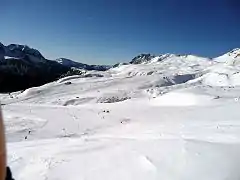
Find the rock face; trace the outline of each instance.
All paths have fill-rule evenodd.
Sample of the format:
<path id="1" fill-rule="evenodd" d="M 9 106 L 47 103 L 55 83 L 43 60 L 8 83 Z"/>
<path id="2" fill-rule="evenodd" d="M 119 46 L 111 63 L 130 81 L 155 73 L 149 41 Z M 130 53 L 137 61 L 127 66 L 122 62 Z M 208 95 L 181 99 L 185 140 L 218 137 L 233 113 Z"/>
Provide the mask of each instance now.
<path id="1" fill-rule="evenodd" d="M 132 61 L 130 61 L 130 64 L 144 64 L 152 62 L 158 62 L 168 58 L 175 57 L 179 57 L 182 55 L 170 54 L 162 54 L 158 56 L 153 55 L 149 54 L 141 54 L 132 59 Z"/>
<path id="2" fill-rule="evenodd" d="M 29 47 L 25 45 L 11 44 L 5 47 L 5 52 L 7 56 L 17 58 L 22 58 L 26 56 L 34 57 L 40 60 L 44 59 L 44 58 L 41 53 L 37 50 L 32 48 L 29 48 Z"/>
<path id="3" fill-rule="evenodd" d="M 154 58 L 157 57 L 150 54 L 141 54 L 139 55 L 132 59 L 133 60 L 129 63 L 132 64 L 140 64 L 148 62 Z"/>

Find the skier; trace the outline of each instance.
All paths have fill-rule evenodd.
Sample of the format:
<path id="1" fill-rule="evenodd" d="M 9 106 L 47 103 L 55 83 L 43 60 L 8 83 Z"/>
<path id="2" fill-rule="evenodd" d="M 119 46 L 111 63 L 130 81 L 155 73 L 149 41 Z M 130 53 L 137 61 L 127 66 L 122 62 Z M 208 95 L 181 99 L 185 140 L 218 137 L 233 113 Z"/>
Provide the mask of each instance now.
<path id="1" fill-rule="evenodd" d="M 1 108 L 0 110 L 0 180 L 13 180 L 11 171 L 9 167 L 6 167 L 6 146 L 5 141 L 4 126 L 2 117 L 1 112 Z"/>

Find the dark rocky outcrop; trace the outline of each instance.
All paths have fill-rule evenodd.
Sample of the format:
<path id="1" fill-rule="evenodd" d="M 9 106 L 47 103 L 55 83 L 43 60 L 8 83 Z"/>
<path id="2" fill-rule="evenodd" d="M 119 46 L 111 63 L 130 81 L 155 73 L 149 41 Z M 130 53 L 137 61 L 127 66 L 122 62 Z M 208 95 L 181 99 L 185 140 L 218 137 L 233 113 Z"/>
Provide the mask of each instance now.
<path id="1" fill-rule="evenodd" d="M 143 64 L 141 63 L 150 62 L 148 61 L 152 60 L 152 58 L 157 57 L 150 54 L 141 54 L 139 55 L 132 59 L 133 60 L 129 63 L 132 64 Z"/>

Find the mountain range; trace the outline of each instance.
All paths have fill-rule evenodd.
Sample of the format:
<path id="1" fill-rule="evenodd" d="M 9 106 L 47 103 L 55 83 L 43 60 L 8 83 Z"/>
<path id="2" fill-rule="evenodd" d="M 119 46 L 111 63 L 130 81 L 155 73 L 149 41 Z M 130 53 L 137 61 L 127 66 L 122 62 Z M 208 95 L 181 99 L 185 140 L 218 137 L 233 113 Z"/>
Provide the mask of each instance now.
<path id="1" fill-rule="evenodd" d="M 214 58 L 204 58 L 196 56 L 190 55 L 163 54 L 157 56 L 149 54 L 141 54 L 135 57 L 128 63 L 118 63 L 113 66 L 103 65 L 90 65 L 78 62 L 68 59 L 64 58 L 60 58 L 55 60 L 50 60 L 45 58 L 38 50 L 31 48 L 26 45 L 12 44 L 5 46 L 0 42 L 0 92 L 10 92 L 22 90 L 32 87 L 39 86 L 56 80 L 65 75 L 73 75 L 80 74 L 87 71 L 106 71 L 110 69 L 125 65 L 151 64 L 156 63 L 164 62 L 166 60 L 177 60 L 175 59 L 186 61 L 193 59 L 197 60 L 198 59 L 217 62 L 225 62 L 229 64 L 236 64 L 240 58 L 240 49 L 235 49 L 221 56 Z"/>
<path id="2" fill-rule="evenodd" d="M 27 88 L 35 86 L 39 86 L 49 82 L 54 81 L 61 77 L 65 74 L 72 74 L 68 72 L 74 71 L 73 67 L 83 70 L 91 70 L 104 71 L 110 68 L 110 66 L 86 65 L 88 64 L 79 63 L 66 59 L 62 58 L 55 60 L 49 60 L 45 58 L 38 50 L 31 48 L 25 45 L 12 44 L 5 46 L 0 42 L 0 92 L 9 92 L 27 89 Z"/>

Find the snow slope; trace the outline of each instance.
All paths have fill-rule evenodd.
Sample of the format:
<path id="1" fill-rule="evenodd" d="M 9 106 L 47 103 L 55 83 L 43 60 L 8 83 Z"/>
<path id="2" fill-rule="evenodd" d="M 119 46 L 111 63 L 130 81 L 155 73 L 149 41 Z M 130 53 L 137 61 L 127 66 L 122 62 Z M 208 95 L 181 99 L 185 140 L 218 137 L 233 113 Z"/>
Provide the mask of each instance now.
<path id="1" fill-rule="evenodd" d="M 158 62 L 157 58 L 141 64 L 120 65 L 100 74 L 104 77 L 94 77 L 72 76 L 38 87 L 28 89 L 23 92 L 17 92 L 9 94 L 0 94 L 5 121 L 8 144 L 8 163 L 12 168 L 15 179 L 22 180 L 40 180 L 53 179 L 64 180 L 68 179 L 85 180 L 152 180 L 156 179 L 179 180 L 239 180 L 240 176 L 238 168 L 240 164 L 240 115 L 239 111 L 240 105 L 239 68 L 237 64 L 228 64 L 194 56 L 172 56 Z"/>
<path id="2" fill-rule="evenodd" d="M 58 63 L 63 65 L 67 67 L 72 67 L 86 70 L 90 70 L 105 71 L 111 68 L 111 66 L 103 65 L 90 65 L 77 62 L 73 61 L 69 59 L 64 58 L 60 58 L 56 60 L 57 63 L 58 61 Z"/>
<path id="3" fill-rule="evenodd" d="M 237 49 L 234 49 L 231 51 L 216 58 L 213 59 L 218 62 L 223 62 L 229 65 L 239 64 L 240 56 L 240 50 L 239 48 L 235 48 Z"/>

